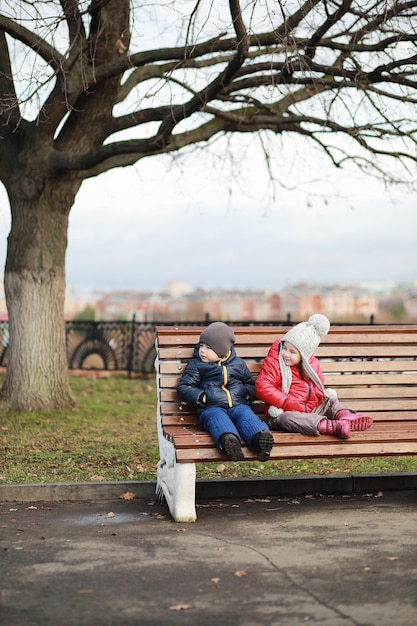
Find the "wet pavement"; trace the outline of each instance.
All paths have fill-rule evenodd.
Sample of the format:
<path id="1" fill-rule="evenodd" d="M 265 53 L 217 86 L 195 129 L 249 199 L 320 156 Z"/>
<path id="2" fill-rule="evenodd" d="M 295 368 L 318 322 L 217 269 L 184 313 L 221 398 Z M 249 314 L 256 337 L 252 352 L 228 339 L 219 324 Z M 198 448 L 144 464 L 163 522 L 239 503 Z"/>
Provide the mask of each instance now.
<path id="1" fill-rule="evenodd" d="M 325 626 L 414 626 L 417 622 L 417 490 L 341 495 L 276 496 L 253 498 L 218 498 L 199 500 L 197 523 L 181 524 L 173 522 L 166 508 L 151 498 L 58 502 L 4 502 L 0 504 L 0 623 L 9 626 L 124 626 L 130 625 L 151 626 L 300 626 L 306 624 Z"/>

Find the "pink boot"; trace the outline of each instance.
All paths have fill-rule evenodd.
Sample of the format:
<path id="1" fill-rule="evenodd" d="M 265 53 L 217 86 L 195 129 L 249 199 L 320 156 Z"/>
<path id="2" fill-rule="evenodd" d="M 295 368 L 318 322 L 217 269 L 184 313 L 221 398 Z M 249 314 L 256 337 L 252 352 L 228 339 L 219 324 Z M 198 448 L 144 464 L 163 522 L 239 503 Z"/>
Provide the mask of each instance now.
<path id="1" fill-rule="evenodd" d="M 346 439 L 350 438 L 351 434 L 351 429 L 350 422 L 346 420 L 332 420 L 324 419 L 319 422 L 318 427 L 319 433 L 322 434 L 334 435 L 342 439 Z"/>
<path id="2" fill-rule="evenodd" d="M 365 415 L 352 413 L 347 409 L 342 409 L 337 412 L 335 420 L 343 420 L 349 422 L 351 430 L 356 431 L 363 431 L 367 429 L 372 425 L 373 421 L 371 417 Z"/>

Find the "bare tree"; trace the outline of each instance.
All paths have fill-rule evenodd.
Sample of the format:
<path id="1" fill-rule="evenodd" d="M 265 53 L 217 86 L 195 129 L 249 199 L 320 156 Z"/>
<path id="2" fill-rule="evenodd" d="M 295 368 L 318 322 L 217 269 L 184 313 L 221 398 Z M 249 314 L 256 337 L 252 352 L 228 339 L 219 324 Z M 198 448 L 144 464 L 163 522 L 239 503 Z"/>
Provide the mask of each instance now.
<path id="1" fill-rule="evenodd" d="M 321 148 L 336 168 L 350 160 L 366 172 L 390 182 L 412 179 L 417 157 L 416 136 L 417 0 L 281 0 L 260 3 L 216 0 L 133 2 L 129 0 L 3 0 L 0 11 L 0 176 L 9 196 L 12 218 L 5 271 L 5 291 L 10 323 L 10 341 L 7 372 L 0 397 L 7 408 L 28 410 L 70 407 L 74 402 L 68 382 L 63 317 L 68 220 L 73 201 L 84 180 L 117 167 L 131 166 L 141 159 L 212 141 L 218 134 L 267 132 L 289 138 L 302 135 Z M 155 47 L 142 49 L 143 33 L 151 32 Z"/>

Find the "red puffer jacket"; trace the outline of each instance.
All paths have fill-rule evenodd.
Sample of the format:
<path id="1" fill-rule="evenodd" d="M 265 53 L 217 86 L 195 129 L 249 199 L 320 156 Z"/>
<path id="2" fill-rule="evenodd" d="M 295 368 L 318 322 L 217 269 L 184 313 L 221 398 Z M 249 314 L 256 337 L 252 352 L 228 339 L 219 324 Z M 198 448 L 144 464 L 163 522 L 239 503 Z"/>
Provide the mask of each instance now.
<path id="1" fill-rule="evenodd" d="M 270 405 L 289 411 L 312 412 L 323 401 L 324 396 L 321 390 L 310 380 L 303 379 L 301 372 L 298 366 L 291 367 L 292 381 L 290 389 L 287 396 L 282 390 L 282 377 L 278 357 L 279 346 L 280 340 L 278 339 L 272 345 L 262 365 L 261 371 L 256 381 L 256 397 L 266 403 L 266 415 Z M 313 356 L 309 361 L 311 366 L 317 373 L 324 386 L 324 377 L 317 358 Z"/>

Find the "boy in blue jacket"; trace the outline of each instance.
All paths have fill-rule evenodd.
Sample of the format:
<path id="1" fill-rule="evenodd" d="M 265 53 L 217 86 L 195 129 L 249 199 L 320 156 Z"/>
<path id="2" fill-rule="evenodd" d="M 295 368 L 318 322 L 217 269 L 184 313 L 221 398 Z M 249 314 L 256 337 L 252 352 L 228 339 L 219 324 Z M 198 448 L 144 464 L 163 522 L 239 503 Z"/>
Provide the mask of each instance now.
<path id="1" fill-rule="evenodd" d="M 258 461 L 268 461 L 274 442 L 272 433 L 265 427 L 265 423 L 254 413 L 250 406 L 255 398 L 255 381 L 243 359 L 237 356 L 234 348 L 235 336 L 232 329 L 224 322 L 213 322 L 201 334 L 192 359 L 188 363 L 177 388 L 180 400 L 196 408 L 199 424 L 210 433 L 219 449 L 234 461 L 240 460 L 244 457 L 240 442 L 244 439 L 249 448 L 257 452 Z"/>

